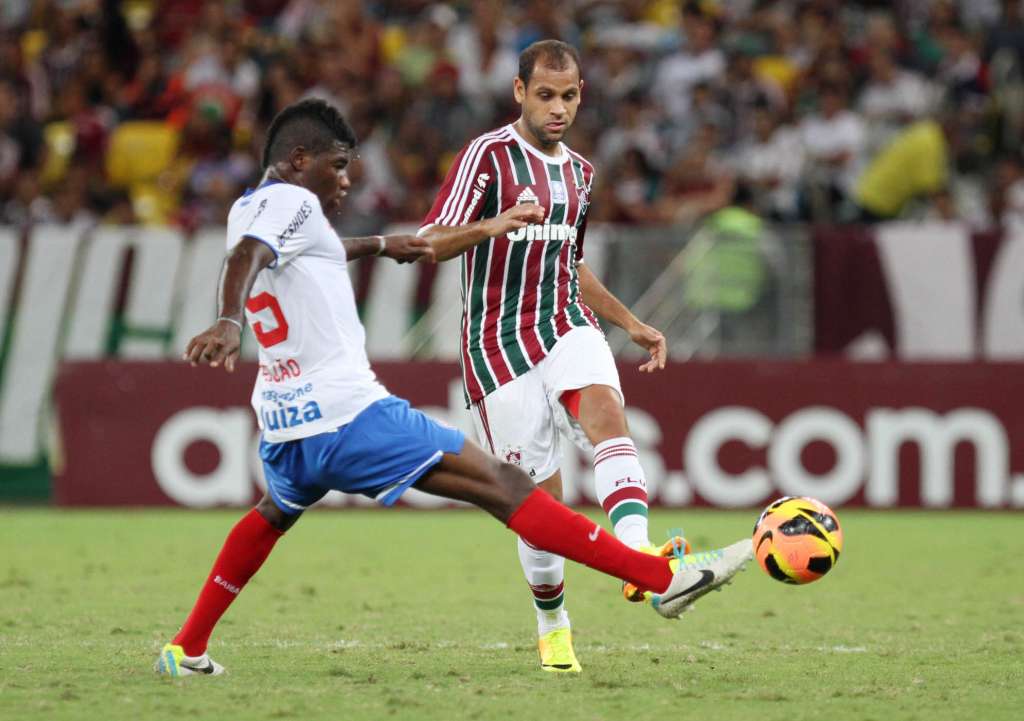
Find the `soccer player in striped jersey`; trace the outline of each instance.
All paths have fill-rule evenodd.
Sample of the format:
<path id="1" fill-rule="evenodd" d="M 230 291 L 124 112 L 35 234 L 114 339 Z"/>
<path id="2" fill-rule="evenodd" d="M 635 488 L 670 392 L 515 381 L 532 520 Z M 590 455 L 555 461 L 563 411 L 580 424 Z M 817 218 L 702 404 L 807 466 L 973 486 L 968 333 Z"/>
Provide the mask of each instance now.
<path id="1" fill-rule="evenodd" d="M 596 496 L 609 516 L 615 535 L 629 546 L 660 556 L 687 549 L 685 539 L 675 538 L 657 548 L 648 537 L 646 482 L 634 444 L 628 432 L 617 370 L 596 316 L 624 329 L 651 356 L 638 370 L 649 373 L 665 367 L 666 343 L 662 333 L 638 320 L 600 281 L 584 262 L 584 243 L 594 172 L 592 164 L 561 141 L 576 116 L 583 87 L 578 53 L 570 44 L 546 39 L 523 50 L 512 90 L 523 111 L 518 121 L 473 139 L 457 156 L 418 234 L 431 242 L 438 261 L 461 257 L 463 296 L 461 360 L 466 396 L 481 444 L 506 461 L 522 466 L 539 486 L 561 499 L 559 430 L 593 455 Z M 519 557 L 536 605 L 541 666 L 548 671 L 579 671 L 564 598 L 564 560 L 518 539 Z M 645 593 L 627 583 L 623 593 L 629 601 L 644 601 Z"/>

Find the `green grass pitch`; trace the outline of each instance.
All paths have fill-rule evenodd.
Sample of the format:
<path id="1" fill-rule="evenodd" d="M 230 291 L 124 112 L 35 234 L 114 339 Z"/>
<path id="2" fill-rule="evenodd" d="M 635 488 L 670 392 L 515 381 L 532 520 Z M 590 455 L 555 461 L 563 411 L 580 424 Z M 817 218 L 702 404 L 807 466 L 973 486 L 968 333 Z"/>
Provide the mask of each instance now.
<path id="1" fill-rule="evenodd" d="M 246 719 L 609 719 L 772 720 L 1021 719 L 1024 700 L 1024 516 L 1013 514 L 839 511 L 847 542 L 840 563 L 825 579 L 806 587 L 784 587 L 753 565 L 724 592 L 706 597 L 679 622 L 666 622 L 647 608 L 624 603 L 614 581 L 570 563 L 566 596 L 583 673 L 577 678 L 544 674 L 538 669 L 530 595 L 521 577 L 512 535 L 481 512 L 312 511 L 291 531 L 225 617 L 209 650 L 228 670 L 226 677 L 171 680 L 154 675 L 152 665 L 159 647 L 181 624 L 225 534 L 239 512 L 132 511 L 70 512 L 0 509 L 0 719 Z M 725 544 L 750 532 L 756 512 L 660 511 L 651 516 L 655 536 L 681 525 L 698 547 Z"/>

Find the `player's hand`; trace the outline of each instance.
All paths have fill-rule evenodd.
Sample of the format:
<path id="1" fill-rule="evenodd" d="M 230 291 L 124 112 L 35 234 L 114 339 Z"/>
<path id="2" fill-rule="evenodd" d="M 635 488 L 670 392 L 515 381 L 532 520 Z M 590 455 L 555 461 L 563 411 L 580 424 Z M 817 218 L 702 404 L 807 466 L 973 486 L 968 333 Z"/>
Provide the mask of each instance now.
<path id="1" fill-rule="evenodd" d="M 233 372 L 239 354 L 241 334 L 240 328 L 232 322 L 225 320 L 219 320 L 212 326 L 190 340 L 183 355 L 183 360 L 189 361 L 192 366 L 196 366 L 202 363 L 208 363 L 212 367 L 218 367 L 222 362 L 227 372 Z"/>
<path id="2" fill-rule="evenodd" d="M 487 234 L 491 237 L 497 237 L 530 224 L 536 224 L 543 223 L 546 214 L 543 208 L 533 203 L 525 203 L 512 207 L 495 217 L 484 221 L 487 225 Z"/>
<path id="3" fill-rule="evenodd" d="M 394 259 L 400 263 L 411 263 L 419 261 L 434 262 L 435 258 L 434 250 L 429 241 L 414 235 L 384 235 L 385 247 L 382 255 Z"/>
<path id="4" fill-rule="evenodd" d="M 664 368 L 667 357 L 667 346 L 665 337 L 661 332 L 650 326 L 637 322 L 635 326 L 629 329 L 629 334 L 632 341 L 649 352 L 651 356 L 650 360 L 638 367 L 641 372 L 653 372 Z"/>

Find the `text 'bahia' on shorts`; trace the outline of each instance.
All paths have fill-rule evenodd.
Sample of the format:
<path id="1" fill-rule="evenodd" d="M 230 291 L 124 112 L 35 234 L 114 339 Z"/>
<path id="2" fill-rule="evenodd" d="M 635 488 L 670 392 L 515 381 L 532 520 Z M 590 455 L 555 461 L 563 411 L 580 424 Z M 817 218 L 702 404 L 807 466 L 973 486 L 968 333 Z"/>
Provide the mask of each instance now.
<path id="1" fill-rule="evenodd" d="M 369 405 L 349 423 L 332 431 L 297 440 L 275 443 L 261 441 L 259 449 L 271 498 L 282 511 L 292 514 L 303 511 L 331 490 L 374 497 L 381 505 L 390 506 L 413 484 L 440 461 L 444 453 L 461 453 L 465 438 L 460 431 L 445 426 L 409 406 L 408 402 L 393 395 Z"/>

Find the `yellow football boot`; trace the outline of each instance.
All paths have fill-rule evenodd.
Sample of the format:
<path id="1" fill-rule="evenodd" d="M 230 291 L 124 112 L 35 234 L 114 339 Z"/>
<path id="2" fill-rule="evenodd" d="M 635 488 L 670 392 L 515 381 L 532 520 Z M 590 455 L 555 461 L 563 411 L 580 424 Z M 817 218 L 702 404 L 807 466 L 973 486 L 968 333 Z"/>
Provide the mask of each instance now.
<path id="1" fill-rule="evenodd" d="M 581 673 L 581 667 L 577 659 L 573 648 L 570 628 L 560 628 L 545 634 L 539 638 L 538 643 L 542 670 L 555 673 Z"/>

